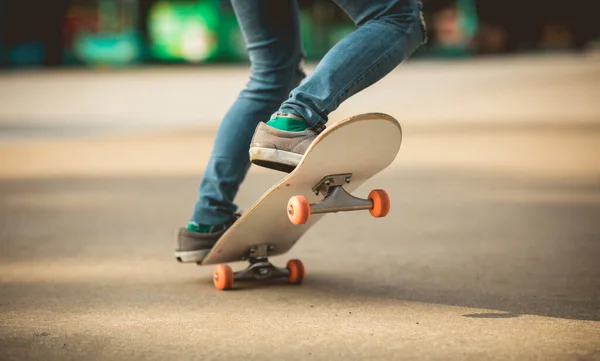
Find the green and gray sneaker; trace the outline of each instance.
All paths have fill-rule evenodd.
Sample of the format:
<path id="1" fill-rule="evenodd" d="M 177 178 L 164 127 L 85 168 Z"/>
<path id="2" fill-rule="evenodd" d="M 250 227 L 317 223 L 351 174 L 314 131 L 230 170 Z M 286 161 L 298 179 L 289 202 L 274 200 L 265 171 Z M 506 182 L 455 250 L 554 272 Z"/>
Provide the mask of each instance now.
<path id="1" fill-rule="evenodd" d="M 278 114 L 273 116 L 267 123 L 259 123 L 252 139 L 249 151 L 250 159 L 253 164 L 263 167 L 277 170 L 288 173 L 293 171 L 310 145 L 314 140 L 326 127 L 315 128 L 310 128 L 304 120 L 287 115 Z"/>
<path id="2" fill-rule="evenodd" d="M 205 226 L 201 226 L 191 221 L 185 228 L 183 227 L 178 230 L 175 252 L 175 257 L 178 262 L 185 263 L 197 263 L 202 261 L 214 246 L 227 229 L 229 229 L 242 214 L 236 213 L 228 223 L 224 225 L 215 227 Z"/>

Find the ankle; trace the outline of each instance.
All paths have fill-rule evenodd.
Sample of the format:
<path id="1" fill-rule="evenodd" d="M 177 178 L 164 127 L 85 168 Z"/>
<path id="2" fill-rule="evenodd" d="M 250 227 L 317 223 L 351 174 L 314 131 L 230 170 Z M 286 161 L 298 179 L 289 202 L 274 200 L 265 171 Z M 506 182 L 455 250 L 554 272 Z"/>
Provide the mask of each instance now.
<path id="1" fill-rule="evenodd" d="M 291 113 L 283 113 L 277 112 L 270 118 L 272 119 L 275 117 L 280 117 L 296 119 L 300 120 L 305 121 L 302 117 Z"/>
<path id="2" fill-rule="evenodd" d="M 209 233 L 211 232 L 213 227 L 196 223 L 197 222 L 189 222 L 186 227 L 186 229 L 193 232 L 202 233 Z"/>
<path id="3" fill-rule="evenodd" d="M 300 132 L 306 130 L 310 126 L 300 117 L 292 114 L 280 113 L 275 113 L 266 124 L 272 127 L 283 131 L 294 132 Z"/>

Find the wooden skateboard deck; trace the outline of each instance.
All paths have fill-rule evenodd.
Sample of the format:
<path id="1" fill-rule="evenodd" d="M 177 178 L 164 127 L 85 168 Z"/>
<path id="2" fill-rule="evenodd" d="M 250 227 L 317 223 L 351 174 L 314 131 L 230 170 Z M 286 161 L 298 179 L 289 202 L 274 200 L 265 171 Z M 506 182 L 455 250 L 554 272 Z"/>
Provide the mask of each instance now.
<path id="1" fill-rule="evenodd" d="M 399 151 L 402 139 L 402 129 L 397 120 L 387 114 L 369 113 L 351 117 L 338 122 L 325 129 L 310 146 L 297 167 L 262 195 L 224 234 L 199 265 L 206 265 L 241 261 L 252 259 L 251 250 L 256 251 L 256 245 L 268 245 L 268 254 L 264 254 L 264 258 L 283 254 L 290 250 L 299 239 L 306 232 L 324 217 L 326 213 L 311 214 L 305 224 L 293 224 L 288 215 L 288 201 L 295 196 L 304 196 L 311 204 L 321 202 L 325 196 L 322 191 L 318 196 L 313 189 L 325 176 L 350 174 L 349 183 L 343 185 L 343 189 L 351 194 L 366 181 L 389 166 L 395 159 Z"/>

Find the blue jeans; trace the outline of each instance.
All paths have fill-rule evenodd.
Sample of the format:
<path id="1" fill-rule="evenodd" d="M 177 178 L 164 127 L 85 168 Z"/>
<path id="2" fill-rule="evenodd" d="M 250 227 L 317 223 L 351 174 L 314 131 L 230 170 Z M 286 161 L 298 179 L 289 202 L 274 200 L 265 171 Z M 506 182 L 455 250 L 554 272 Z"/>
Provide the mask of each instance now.
<path id="1" fill-rule="evenodd" d="M 333 0 L 356 25 L 356 29 L 333 47 L 321 60 L 310 76 L 306 77 L 301 66 L 304 54 L 301 43 L 298 6 L 295 0 L 232 0 L 232 4 L 247 45 L 251 66 L 250 79 L 224 117 L 218 129 L 212 151 L 200 187 L 198 200 L 194 208 L 191 220 L 199 224 L 212 226 L 226 223 L 237 209 L 234 199 L 250 167 L 248 152 L 251 139 L 259 122 L 268 120 L 273 113 L 278 112 L 294 114 L 303 118 L 312 126 L 326 124 L 329 114 L 348 98 L 378 81 L 404 61 L 422 44 L 426 42 L 425 24 L 421 15 L 421 3 L 416 0 Z"/>

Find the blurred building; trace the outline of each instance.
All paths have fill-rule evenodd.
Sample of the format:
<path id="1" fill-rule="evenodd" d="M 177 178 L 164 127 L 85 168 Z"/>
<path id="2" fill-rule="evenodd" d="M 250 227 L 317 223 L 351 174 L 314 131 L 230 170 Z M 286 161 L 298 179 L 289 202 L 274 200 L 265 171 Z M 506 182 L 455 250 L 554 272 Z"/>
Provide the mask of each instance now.
<path id="1" fill-rule="evenodd" d="M 0 66 L 7 68 L 30 66 L 115 66 L 145 63 L 197 63 L 246 61 L 246 50 L 229 0 L 59 0 L 32 2 L 20 0 L 0 0 Z M 571 0 L 568 5 L 538 0 L 519 1 L 515 0 L 425 0 L 425 11 L 430 41 L 428 45 L 419 50 L 415 57 L 440 57 L 471 56 L 532 51 L 579 51 L 594 45 L 600 35 L 600 21 L 591 1 Z M 331 0 L 299 0 L 303 40 L 309 60 L 318 60 L 334 44 L 355 28 L 346 16 Z"/>

